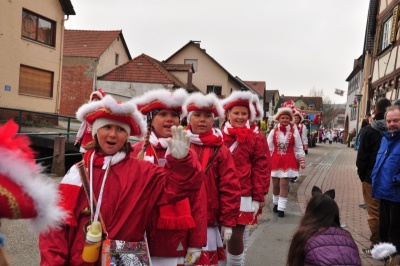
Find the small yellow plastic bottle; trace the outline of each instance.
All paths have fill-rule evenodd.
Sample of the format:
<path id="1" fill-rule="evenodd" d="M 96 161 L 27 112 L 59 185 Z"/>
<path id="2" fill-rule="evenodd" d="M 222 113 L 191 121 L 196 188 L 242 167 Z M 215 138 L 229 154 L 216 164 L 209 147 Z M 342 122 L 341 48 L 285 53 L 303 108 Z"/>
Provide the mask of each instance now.
<path id="1" fill-rule="evenodd" d="M 95 221 L 89 226 L 88 231 L 86 235 L 86 239 L 83 250 L 82 255 L 83 262 L 84 261 L 88 263 L 92 263 L 96 262 L 99 258 L 101 249 L 102 239 L 102 229 L 101 224 L 99 221 Z"/>

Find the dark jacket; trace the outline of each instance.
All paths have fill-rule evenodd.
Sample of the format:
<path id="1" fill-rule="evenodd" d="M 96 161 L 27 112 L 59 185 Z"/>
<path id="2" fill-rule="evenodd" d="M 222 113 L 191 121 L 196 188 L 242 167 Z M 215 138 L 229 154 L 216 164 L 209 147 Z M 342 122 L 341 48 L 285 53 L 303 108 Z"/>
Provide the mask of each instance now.
<path id="1" fill-rule="evenodd" d="M 372 188 L 372 196 L 377 199 L 386 200 L 392 202 L 400 203 L 400 131 L 398 131 L 393 134 L 389 132 L 384 132 L 384 136 L 382 139 L 381 145 L 379 150 L 374 168 L 371 176 L 373 185 Z"/>
<path id="2" fill-rule="evenodd" d="M 357 157 L 356 161 L 356 165 L 358 169 L 358 174 L 361 181 L 364 182 L 372 183 L 371 179 L 371 175 L 373 168 L 375 164 L 376 158 L 380 145 L 382 137 L 382 133 L 386 130 L 386 123 L 382 115 L 377 114 L 377 119 L 372 121 L 371 125 L 366 126 L 360 130 L 360 143 L 358 149 Z"/>
<path id="3" fill-rule="evenodd" d="M 304 266 L 329 265 L 362 265 L 357 246 L 349 232 L 339 227 L 330 227 L 323 230 L 315 236 L 309 239 L 305 248 L 305 255 Z"/>

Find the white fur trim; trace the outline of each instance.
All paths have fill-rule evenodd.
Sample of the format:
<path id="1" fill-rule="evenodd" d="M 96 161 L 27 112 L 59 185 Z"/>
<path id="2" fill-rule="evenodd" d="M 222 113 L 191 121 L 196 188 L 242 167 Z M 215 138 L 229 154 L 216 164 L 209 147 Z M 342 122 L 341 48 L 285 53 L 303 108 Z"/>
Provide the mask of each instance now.
<path id="1" fill-rule="evenodd" d="M 300 122 L 304 120 L 304 118 L 300 112 L 296 110 L 294 114 L 294 116 L 297 115 L 300 117 Z"/>
<path id="2" fill-rule="evenodd" d="M 161 102 L 166 106 L 169 108 L 176 108 L 181 107 L 188 94 L 186 90 L 182 88 L 180 88 L 174 91 L 170 91 L 166 89 L 160 89 L 152 90 L 147 92 L 141 96 L 133 99 L 134 103 L 137 105 L 145 105 L 156 100 L 160 101 Z"/>
<path id="3" fill-rule="evenodd" d="M 294 118 L 293 113 L 291 108 L 287 107 L 281 107 L 281 109 L 280 107 L 274 117 L 274 120 L 277 121 L 278 121 L 278 117 L 283 113 L 288 113 L 286 112 L 290 113 L 291 119 L 292 122 Z"/>
<path id="4" fill-rule="evenodd" d="M 60 199 L 58 192 L 56 183 L 43 173 L 43 168 L 37 165 L 38 169 L 35 169 L 33 163 L 35 162 L 28 161 L 20 157 L 18 153 L 0 147 L 0 153 L 2 157 L 0 161 L 0 174 L 8 177 L 22 188 L 24 192 L 28 194 L 33 199 L 37 216 L 36 218 L 30 220 L 30 226 L 31 230 L 38 233 L 47 231 L 52 228 L 60 226 L 64 220 L 66 215 L 62 208 L 58 206 Z"/>
<path id="5" fill-rule="evenodd" d="M 182 117 L 187 117 L 188 113 L 187 109 L 188 105 L 193 104 L 197 107 L 201 109 L 202 108 L 207 108 L 214 105 L 218 113 L 218 117 L 214 117 L 214 119 L 220 118 L 224 118 L 225 117 L 224 113 L 225 113 L 220 101 L 217 96 L 213 93 L 208 93 L 210 94 L 205 95 L 199 92 L 197 92 L 189 95 L 184 102 L 182 108 Z"/>
<path id="6" fill-rule="evenodd" d="M 255 120 L 261 120 L 263 118 L 263 114 L 264 112 L 259 102 L 259 97 L 255 94 L 253 94 L 253 103 L 255 106 L 256 111 L 260 114 L 257 116 L 256 114 Z"/>
<path id="7" fill-rule="evenodd" d="M 127 124 L 119 121 L 105 118 L 99 118 L 97 119 L 96 119 L 92 126 L 92 136 L 94 137 L 97 133 L 98 129 L 104 126 L 109 125 L 116 125 L 123 128 L 128 134 L 128 138 L 129 138 L 131 131 L 130 125 Z"/>
<path id="8" fill-rule="evenodd" d="M 389 243 L 378 243 L 380 244 L 376 244 L 371 251 L 371 254 L 374 259 L 379 260 L 386 258 L 392 254 L 396 252 L 396 248 L 393 244 Z"/>
<path id="9" fill-rule="evenodd" d="M 253 93 L 249 91 L 234 91 L 233 93 L 226 98 L 220 101 L 225 110 L 225 106 L 232 102 L 240 100 L 247 100 L 249 103 L 249 113 L 250 111 L 249 120 L 254 122 L 256 114 L 255 108 L 252 102 L 253 102 Z"/>
<path id="10" fill-rule="evenodd" d="M 119 104 L 116 101 L 112 96 L 106 95 L 102 100 L 88 103 L 81 106 L 76 113 L 76 118 L 82 122 L 86 121 L 85 116 L 91 113 L 95 112 L 99 109 L 105 107 L 111 110 L 112 113 L 117 114 L 122 114 L 120 115 L 128 114 L 132 115 L 135 123 L 139 126 L 141 134 L 136 137 L 141 138 L 146 135 L 147 127 L 143 117 L 141 113 L 137 109 L 135 104 L 132 99 L 126 102 Z"/>

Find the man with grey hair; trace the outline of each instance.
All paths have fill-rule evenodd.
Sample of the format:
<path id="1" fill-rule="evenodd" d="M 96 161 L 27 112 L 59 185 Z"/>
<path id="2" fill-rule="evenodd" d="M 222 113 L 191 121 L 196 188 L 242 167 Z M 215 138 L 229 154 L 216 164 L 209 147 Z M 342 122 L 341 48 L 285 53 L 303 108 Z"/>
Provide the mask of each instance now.
<path id="1" fill-rule="evenodd" d="M 387 107 L 391 106 L 391 102 L 385 98 L 377 100 L 374 112 L 375 116 L 371 123 L 360 130 L 360 137 L 356 163 L 359 177 L 362 183 L 363 196 L 368 215 L 368 223 L 371 233 L 370 239 L 371 243 L 371 247 L 380 242 L 379 233 L 379 200 L 372 198 L 372 186 L 371 175 L 375 162 L 382 138 L 382 133 L 387 130 L 386 123 L 384 116 Z M 371 248 L 365 248 L 361 251 L 366 254 L 370 254 Z"/>
<path id="2" fill-rule="evenodd" d="M 375 198 L 380 200 L 379 219 L 379 230 L 380 240 L 383 242 L 389 242 L 396 246 L 396 250 L 400 250 L 400 159 L 400 106 L 392 106 L 387 108 L 385 116 L 388 131 L 384 132 L 380 147 L 371 176 L 373 189 L 372 190 L 372 196 Z"/>

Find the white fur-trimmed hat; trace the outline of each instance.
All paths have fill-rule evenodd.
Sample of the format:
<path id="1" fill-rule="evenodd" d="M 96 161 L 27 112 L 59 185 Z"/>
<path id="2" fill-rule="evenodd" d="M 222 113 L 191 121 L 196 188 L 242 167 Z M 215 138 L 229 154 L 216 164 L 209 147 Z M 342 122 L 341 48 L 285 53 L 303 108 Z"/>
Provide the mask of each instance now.
<path id="1" fill-rule="evenodd" d="M 281 109 L 280 107 L 274 117 L 275 122 L 276 121 L 279 121 L 279 117 L 282 115 L 289 115 L 291 119 L 291 123 L 294 119 L 293 110 L 291 108 L 287 107 L 281 107 Z"/>
<path id="2" fill-rule="evenodd" d="M 222 100 L 221 101 L 222 104 L 226 114 L 232 107 L 237 106 L 243 106 L 248 108 L 249 110 L 249 119 L 250 121 L 254 121 L 256 116 L 256 111 L 255 107 L 253 103 L 253 93 L 249 91 L 234 91 L 233 93 L 226 98 Z"/>
<path id="3" fill-rule="evenodd" d="M 253 94 L 253 100 L 252 100 L 256 113 L 255 120 L 261 120 L 263 117 L 263 109 L 260 104 L 259 101 L 259 99 L 257 95 L 255 94 Z"/>
<path id="4" fill-rule="evenodd" d="M 296 108 L 293 109 L 294 113 L 294 116 L 296 116 L 296 115 L 300 117 L 300 122 L 304 120 L 304 116 L 302 111 Z"/>
<path id="5" fill-rule="evenodd" d="M 107 119 L 107 125 L 109 121 L 115 121 L 115 124 L 125 128 L 121 125 L 124 124 L 130 127 L 130 131 L 131 132 L 127 131 L 131 137 L 132 136 L 143 137 L 146 133 L 147 129 L 146 124 L 141 114 L 139 113 L 133 100 L 130 100 L 124 103 L 118 102 L 110 95 L 106 95 L 102 100 L 88 103 L 81 106 L 78 110 L 76 114 L 77 119 L 81 121 L 81 122 L 85 121 L 91 125 L 97 126 L 96 125 L 95 121 L 100 118 L 103 119 Z M 93 129 L 94 134 L 98 131 Z"/>
<path id="6" fill-rule="evenodd" d="M 0 126 L 0 152 L 1 156 L 0 165 L 0 218 L 15 219 L 30 219 L 30 226 L 33 231 L 38 232 L 45 232 L 62 224 L 67 214 L 59 205 L 60 201 L 60 196 L 55 183 L 51 181 L 49 177 L 44 174 L 41 167 L 37 165 L 34 160 L 34 153 L 30 146 L 31 143 L 28 137 L 24 135 L 17 135 L 18 126 L 14 121 L 10 120 L 5 124 Z"/>
<path id="7" fill-rule="evenodd" d="M 170 91 L 166 89 L 160 89 L 152 90 L 147 92 L 141 96 L 133 99 L 133 101 L 136 105 L 138 110 L 144 115 L 145 115 L 152 110 L 157 109 L 165 109 L 182 111 L 182 106 L 184 102 L 188 95 L 187 90 L 181 88 L 174 91 Z"/>
<path id="8" fill-rule="evenodd" d="M 217 96 L 213 93 L 207 94 L 205 95 L 199 92 L 197 92 L 189 95 L 183 104 L 182 111 L 182 117 L 184 117 L 188 115 L 191 111 L 208 111 L 213 113 L 215 119 L 218 118 L 224 118 L 224 109 L 223 109 L 220 101 Z"/>

